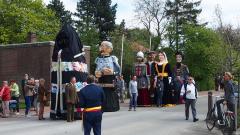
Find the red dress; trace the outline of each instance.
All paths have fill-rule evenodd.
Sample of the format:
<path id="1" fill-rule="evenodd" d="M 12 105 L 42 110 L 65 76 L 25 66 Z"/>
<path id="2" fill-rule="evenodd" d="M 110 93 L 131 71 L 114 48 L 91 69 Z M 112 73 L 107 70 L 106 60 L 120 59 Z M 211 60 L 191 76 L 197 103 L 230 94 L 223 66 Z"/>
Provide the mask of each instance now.
<path id="1" fill-rule="evenodd" d="M 137 76 L 137 81 L 138 93 L 138 97 L 137 102 L 138 106 L 147 106 L 151 105 L 150 98 L 150 96 L 148 88 L 148 80 L 146 72 L 146 64 L 142 63 L 138 64 L 135 64 L 134 67 L 134 75 Z"/>

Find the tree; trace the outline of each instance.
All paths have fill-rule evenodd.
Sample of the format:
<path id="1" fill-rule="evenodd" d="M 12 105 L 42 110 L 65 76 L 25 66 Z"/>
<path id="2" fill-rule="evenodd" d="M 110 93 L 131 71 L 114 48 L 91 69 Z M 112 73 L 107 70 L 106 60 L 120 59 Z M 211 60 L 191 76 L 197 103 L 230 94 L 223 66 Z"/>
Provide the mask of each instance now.
<path id="1" fill-rule="evenodd" d="M 184 36 L 183 25 L 189 24 L 198 25 L 197 17 L 201 12 L 202 10 L 196 8 L 200 5 L 201 1 L 200 0 L 195 2 L 190 2 L 187 0 L 167 0 L 165 8 L 166 12 L 166 17 L 167 15 L 169 22 L 170 20 L 170 24 L 168 29 L 172 30 L 174 27 L 174 31 L 170 31 L 170 33 L 174 32 L 174 37 L 175 47 L 176 51 L 177 51 L 183 47 L 178 46 L 184 43 Z"/>
<path id="2" fill-rule="evenodd" d="M 54 39 L 56 35 L 59 30 L 59 20 L 55 17 L 53 12 L 45 7 L 42 1 L 43 0 L 1 0 L 0 3 L 0 10 L 1 8 L 0 15 L 0 43 L 5 44 L 17 43 L 21 43 L 26 42 L 26 37 L 28 32 L 33 32 L 37 34 L 37 37 L 38 41 L 45 41 L 54 40 Z"/>
<path id="3" fill-rule="evenodd" d="M 47 9 L 48 8 L 55 12 L 56 17 L 58 17 L 60 19 L 61 23 L 61 25 L 66 24 L 64 23 L 73 24 L 72 13 L 70 11 L 66 10 L 63 4 L 64 3 L 59 0 L 53 0 L 47 5 Z"/>
<path id="4" fill-rule="evenodd" d="M 233 26 L 229 24 L 228 25 L 224 25 L 222 19 L 222 13 L 221 8 L 218 4 L 215 9 L 216 18 L 218 25 L 217 30 L 216 30 L 219 34 L 222 37 L 223 41 L 222 47 L 224 48 L 224 53 L 226 57 L 224 57 L 225 59 L 225 61 L 222 66 L 221 72 L 228 71 L 232 72 L 236 72 L 240 71 L 240 33 L 240 28 L 233 28 Z"/>
<path id="5" fill-rule="evenodd" d="M 137 0 L 135 4 L 135 9 L 136 17 L 144 26 L 147 30 L 148 30 L 150 39 L 151 41 L 152 34 L 151 30 L 154 29 L 156 32 L 158 37 L 159 43 L 154 45 L 153 49 L 155 50 L 157 49 L 159 44 L 161 44 L 161 43 L 166 26 L 165 17 L 165 12 L 164 8 L 165 2 L 162 0 Z"/>
<path id="6" fill-rule="evenodd" d="M 222 43 L 221 37 L 213 30 L 200 26 L 186 25 L 184 26 L 185 36 L 185 40 L 186 38 L 184 52 L 186 57 L 185 62 L 189 67 L 190 72 L 195 78 L 197 83 L 201 84 L 200 85 L 201 90 L 208 90 L 213 88 L 214 84 L 214 76 L 219 70 L 224 62 L 224 51 L 221 45 Z"/>
<path id="7" fill-rule="evenodd" d="M 100 35 L 100 39 L 101 41 L 106 40 L 110 40 L 109 37 L 109 33 L 114 30 L 116 16 L 116 12 L 117 4 L 115 4 L 112 6 L 111 7 L 112 1 L 110 0 L 96 0 L 97 2 L 96 9 L 97 9 L 95 13 L 95 23 L 98 27 Z"/>

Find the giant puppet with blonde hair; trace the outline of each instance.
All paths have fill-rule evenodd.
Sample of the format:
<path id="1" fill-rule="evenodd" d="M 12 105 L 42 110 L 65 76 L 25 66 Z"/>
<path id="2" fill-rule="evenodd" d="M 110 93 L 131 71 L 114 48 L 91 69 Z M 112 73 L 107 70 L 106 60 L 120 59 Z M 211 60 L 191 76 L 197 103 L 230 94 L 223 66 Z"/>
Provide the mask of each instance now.
<path id="1" fill-rule="evenodd" d="M 144 56 L 143 52 L 139 51 L 141 52 L 138 52 L 136 58 L 137 62 L 134 65 L 133 75 L 137 77 L 137 83 L 138 93 L 137 102 L 138 106 L 147 106 L 151 105 L 150 98 L 149 89 L 148 91 L 149 83 L 147 76 L 147 66 L 144 62 Z"/>
<path id="2" fill-rule="evenodd" d="M 100 54 L 101 55 L 97 57 L 95 61 L 96 66 L 95 75 L 97 77 L 99 85 L 102 86 L 105 94 L 105 100 L 103 104 L 103 108 L 102 108 L 104 112 L 112 112 L 117 111 L 120 109 L 119 104 L 119 100 L 114 86 L 114 82 L 116 75 L 119 75 L 120 71 L 120 67 L 118 63 L 118 58 L 115 56 L 111 55 L 111 53 L 113 49 L 112 43 L 108 41 L 103 41 L 100 46 L 99 48 Z"/>
<path id="3" fill-rule="evenodd" d="M 168 62 L 167 56 L 166 56 L 165 52 L 161 51 L 158 54 L 158 56 L 159 60 L 154 62 L 152 66 L 152 73 L 154 77 L 155 75 L 155 83 L 154 87 L 157 88 L 159 84 L 160 85 L 159 88 L 160 89 L 158 94 L 156 94 L 157 104 L 158 105 L 166 106 L 167 107 L 172 106 L 171 103 L 171 97 L 172 91 L 171 93 L 171 88 L 170 84 L 172 80 L 172 74 L 171 70 L 170 65 Z M 163 85 L 165 86 L 162 86 Z M 164 89 L 161 89 L 162 88 Z"/>

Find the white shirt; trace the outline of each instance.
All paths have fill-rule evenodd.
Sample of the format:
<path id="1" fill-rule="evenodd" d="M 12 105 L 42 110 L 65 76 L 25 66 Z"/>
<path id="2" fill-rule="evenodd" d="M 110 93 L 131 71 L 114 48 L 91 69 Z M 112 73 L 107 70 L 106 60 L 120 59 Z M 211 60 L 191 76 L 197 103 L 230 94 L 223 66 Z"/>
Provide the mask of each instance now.
<path id="1" fill-rule="evenodd" d="M 135 81 L 131 80 L 129 84 L 129 90 L 130 94 L 133 93 L 134 93 L 138 94 L 137 85 L 137 81 Z"/>
<path id="2" fill-rule="evenodd" d="M 186 90 L 187 94 L 186 92 L 186 99 L 196 99 L 197 96 L 198 96 L 198 92 L 197 91 L 195 92 L 196 89 L 194 84 L 187 84 Z M 181 89 L 181 97 L 185 92 L 184 84 Z M 189 93 L 187 91 L 191 91 Z M 196 93 L 197 95 L 195 95 Z"/>

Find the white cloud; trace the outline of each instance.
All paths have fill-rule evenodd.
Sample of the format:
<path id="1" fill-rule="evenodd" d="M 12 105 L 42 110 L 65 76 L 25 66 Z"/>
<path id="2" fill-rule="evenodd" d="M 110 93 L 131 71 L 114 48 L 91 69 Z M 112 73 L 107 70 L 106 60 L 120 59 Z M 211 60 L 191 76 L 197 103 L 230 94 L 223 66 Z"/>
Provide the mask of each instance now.
<path id="1" fill-rule="evenodd" d="M 239 6 L 240 4 L 240 0 L 202 0 L 202 5 L 201 3 L 202 11 L 202 12 L 199 18 L 202 22 L 209 22 L 209 26 L 211 27 L 215 25 L 216 24 L 214 12 L 216 5 L 219 4 L 222 9 L 222 13 L 225 24 L 228 23 L 232 24 L 236 26 L 240 24 L 240 10 Z M 134 19 L 134 1 L 137 1 L 135 0 L 112 0 L 112 3 L 117 3 L 118 5 L 117 9 L 116 22 L 118 24 L 123 20 L 121 19 L 125 19 L 126 25 L 128 27 L 134 27 L 139 26 L 138 22 Z M 67 10 L 71 10 L 69 11 L 74 12 L 76 11 L 77 1 L 79 0 L 62 0 Z M 48 4 L 50 0 L 44 0 L 45 3 Z"/>

